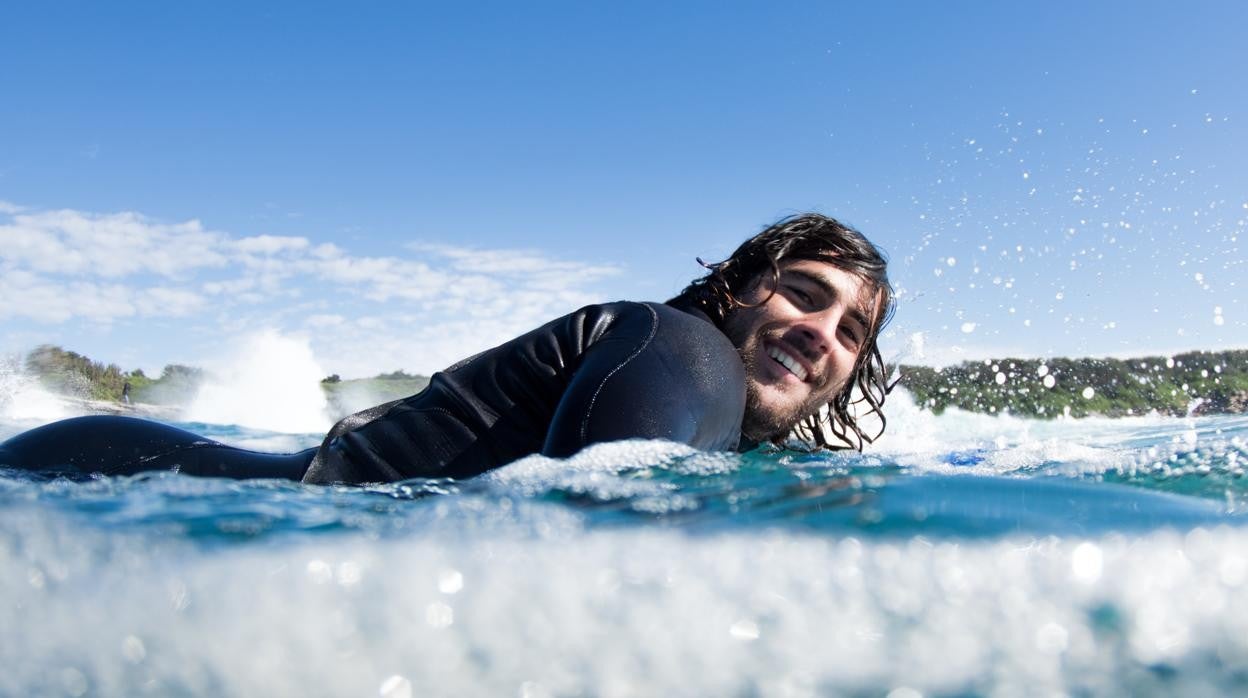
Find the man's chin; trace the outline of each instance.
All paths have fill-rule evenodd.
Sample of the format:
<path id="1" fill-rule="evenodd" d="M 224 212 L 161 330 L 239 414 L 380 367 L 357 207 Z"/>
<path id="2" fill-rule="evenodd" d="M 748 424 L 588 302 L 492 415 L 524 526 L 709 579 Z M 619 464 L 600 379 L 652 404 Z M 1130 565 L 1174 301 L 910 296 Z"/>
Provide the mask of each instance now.
<path id="1" fill-rule="evenodd" d="M 742 433 L 747 438 L 760 442 L 781 438 L 789 434 L 805 415 L 801 410 L 792 406 L 768 404 L 761 401 L 754 395 L 749 395 L 745 415 L 742 425 Z"/>

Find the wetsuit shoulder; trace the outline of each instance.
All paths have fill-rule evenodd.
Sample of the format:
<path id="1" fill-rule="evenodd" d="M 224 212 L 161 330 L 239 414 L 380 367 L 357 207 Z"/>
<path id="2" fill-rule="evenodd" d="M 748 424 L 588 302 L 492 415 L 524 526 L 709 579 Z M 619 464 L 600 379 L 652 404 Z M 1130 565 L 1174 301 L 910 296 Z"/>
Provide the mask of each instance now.
<path id="1" fill-rule="evenodd" d="M 744 370 L 736 350 L 722 332 L 704 317 L 656 303 L 618 303 L 607 306 L 618 316 L 611 330 L 587 348 L 579 367 L 560 401 L 541 452 L 553 456 L 567 456 L 593 443 L 632 438 L 662 438 L 710 450 L 729 450 L 736 446 L 745 403 Z"/>

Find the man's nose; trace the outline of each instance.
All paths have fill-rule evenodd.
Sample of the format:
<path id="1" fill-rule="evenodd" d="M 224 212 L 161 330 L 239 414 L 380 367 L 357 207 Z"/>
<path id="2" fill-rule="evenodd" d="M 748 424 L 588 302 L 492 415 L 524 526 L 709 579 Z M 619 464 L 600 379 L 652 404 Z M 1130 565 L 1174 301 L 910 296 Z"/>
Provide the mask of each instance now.
<path id="1" fill-rule="evenodd" d="M 802 335 L 808 342 L 808 349 L 814 358 L 831 352 L 835 342 L 836 331 L 840 322 L 843 310 L 838 304 L 817 313 L 813 313 L 808 316 L 799 328 Z"/>

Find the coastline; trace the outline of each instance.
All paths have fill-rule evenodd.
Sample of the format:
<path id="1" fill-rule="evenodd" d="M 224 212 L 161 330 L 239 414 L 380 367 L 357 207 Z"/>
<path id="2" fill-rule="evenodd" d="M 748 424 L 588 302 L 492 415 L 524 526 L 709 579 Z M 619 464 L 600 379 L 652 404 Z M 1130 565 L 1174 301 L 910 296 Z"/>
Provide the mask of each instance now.
<path id="1" fill-rule="evenodd" d="M 183 412 L 183 407 L 145 403 L 133 403 L 129 404 L 107 400 L 89 399 L 57 394 L 52 395 L 64 405 L 68 411 L 80 415 L 102 415 L 125 416 L 170 421 L 179 421 Z"/>

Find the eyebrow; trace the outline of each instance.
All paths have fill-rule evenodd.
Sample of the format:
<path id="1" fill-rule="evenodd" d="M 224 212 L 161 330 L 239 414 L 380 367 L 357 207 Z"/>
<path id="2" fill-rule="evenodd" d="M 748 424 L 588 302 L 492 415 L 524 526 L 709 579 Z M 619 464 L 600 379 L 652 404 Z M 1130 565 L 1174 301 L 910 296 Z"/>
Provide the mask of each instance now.
<path id="1" fill-rule="evenodd" d="M 827 278 L 822 275 L 798 269 L 787 269 L 781 273 L 797 276 L 810 283 L 817 286 L 825 293 L 834 298 L 843 295 Z M 855 305 L 848 308 L 847 313 L 852 319 L 859 323 L 865 332 L 870 326 L 869 320 L 861 308 Z"/>

